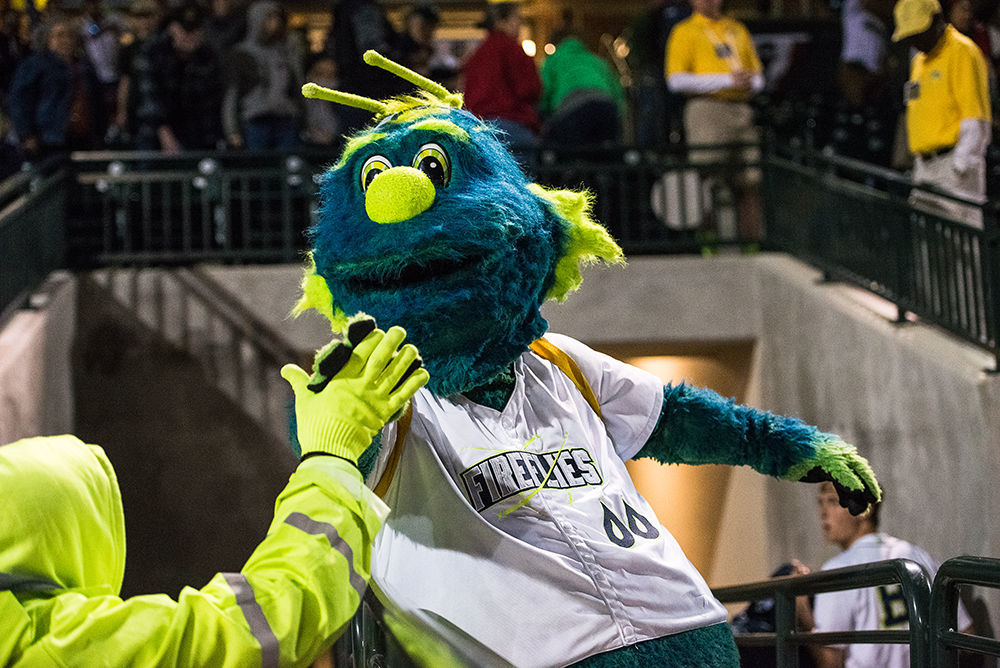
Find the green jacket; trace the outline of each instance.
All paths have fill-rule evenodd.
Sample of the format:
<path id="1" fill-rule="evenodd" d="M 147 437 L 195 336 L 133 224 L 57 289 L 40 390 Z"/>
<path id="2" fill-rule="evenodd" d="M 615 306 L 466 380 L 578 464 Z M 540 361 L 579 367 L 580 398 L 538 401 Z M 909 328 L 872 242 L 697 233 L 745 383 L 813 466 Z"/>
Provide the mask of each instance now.
<path id="1" fill-rule="evenodd" d="M 0 572 L 51 579 L 61 587 L 50 592 L 0 590 L 0 666 L 267 666 L 306 665 L 331 644 L 356 611 L 370 575 L 370 545 L 388 510 L 363 484 L 359 472 L 347 462 L 333 457 L 313 457 L 300 464 L 276 502 L 274 519 L 267 534 L 239 573 L 218 573 L 203 589 L 184 588 L 176 601 L 164 594 L 137 596 L 124 600 L 118 596 L 124 573 L 125 538 L 122 505 L 114 471 L 102 449 L 67 435 L 23 440 L 0 447 L 0 495 L 3 519 L 0 523 Z"/>
<path id="2" fill-rule="evenodd" d="M 604 92 L 622 108 L 625 102 L 624 93 L 618 78 L 607 63 L 596 55 L 590 52 L 578 38 L 570 37 L 560 42 L 554 53 L 545 60 L 541 70 L 543 90 L 540 108 L 543 114 L 549 115 L 556 111 L 563 100 L 569 93 L 583 89 L 592 89 Z"/>

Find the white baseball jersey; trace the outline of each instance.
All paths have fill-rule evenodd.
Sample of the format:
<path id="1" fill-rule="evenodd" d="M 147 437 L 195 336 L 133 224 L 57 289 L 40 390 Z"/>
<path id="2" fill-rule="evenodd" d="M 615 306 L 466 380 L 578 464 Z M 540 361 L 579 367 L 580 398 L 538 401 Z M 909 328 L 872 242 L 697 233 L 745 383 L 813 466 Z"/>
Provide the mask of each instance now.
<path id="1" fill-rule="evenodd" d="M 815 632 L 827 632 L 862 630 L 904 630 L 908 628 L 906 605 L 899 585 L 883 585 L 875 587 L 818 594 L 815 599 L 814 610 Z M 924 550 L 906 541 L 881 533 L 864 535 L 855 541 L 848 549 L 829 560 L 823 565 L 822 570 L 826 570 L 898 558 L 910 559 L 924 566 L 933 579 L 939 564 Z M 909 646 L 905 644 L 858 644 L 836 646 L 845 650 L 845 668 L 908 668 L 910 664 Z M 964 630 L 971 622 L 963 606 L 959 605 L 958 616 L 959 628 Z"/>
<path id="2" fill-rule="evenodd" d="M 374 545 L 372 573 L 379 586 L 403 607 L 427 610 L 453 624 L 517 666 L 563 666 L 604 651 L 726 621 L 726 612 L 641 495 L 637 492 L 623 463 L 642 448 L 657 421 L 662 403 L 662 384 L 655 376 L 600 354 L 569 338 L 550 334 L 545 338 L 574 360 L 596 396 L 603 418 L 586 401 L 579 387 L 556 364 L 528 351 L 514 363 L 516 382 L 512 397 L 500 413 L 458 395 L 442 399 L 423 389 L 412 399 L 412 418 L 401 447 L 385 448 L 368 484 L 383 490 L 391 512 Z M 383 443 L 395 444 L 398 422 L 383 431 Z M 390 483 L 378 483 L 392 466 L 393 449 L 398 457 Z"/>

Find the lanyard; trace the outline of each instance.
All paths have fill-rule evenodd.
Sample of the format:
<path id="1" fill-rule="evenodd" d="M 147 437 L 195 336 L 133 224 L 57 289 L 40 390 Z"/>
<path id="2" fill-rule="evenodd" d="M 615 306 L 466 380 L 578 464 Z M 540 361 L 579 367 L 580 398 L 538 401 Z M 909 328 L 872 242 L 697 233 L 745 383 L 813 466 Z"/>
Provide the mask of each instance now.
<path id="1" fill-rule="evenodd" d="M 726 62 L 731 72 L 737 72 L 744 69 L 735 46 L 737 41 L 736 36 L 730 27 L 725 30 L 725 39 L 721 41 L 710 25 L 705 25 L 705 32 L 713 46 L 716 56 Z"/>

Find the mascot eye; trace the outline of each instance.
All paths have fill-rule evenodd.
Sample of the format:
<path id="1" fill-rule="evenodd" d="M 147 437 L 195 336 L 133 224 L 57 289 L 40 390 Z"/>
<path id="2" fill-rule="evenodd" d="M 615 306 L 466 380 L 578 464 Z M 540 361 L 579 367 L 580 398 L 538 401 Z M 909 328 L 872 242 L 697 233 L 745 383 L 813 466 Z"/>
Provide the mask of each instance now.
<path id="1" fill-rule="evenodd" d="M 425 173 L 434 184 L 440 187 L 447 186 L 450 180 L 451 172 L 449 158 L 444 148 L 435 143 L 428 143 L 421 147 L 413 160 L 413 167 Z"/>
<path id="2" fill-rule="evenodd" d="M 360 174 L 360 183 L 362 191 L 366 191 L 372 181 L 378 174 L 393 167 L 388 159 L 380 155 L 370 157 L 363 165 Z"/>

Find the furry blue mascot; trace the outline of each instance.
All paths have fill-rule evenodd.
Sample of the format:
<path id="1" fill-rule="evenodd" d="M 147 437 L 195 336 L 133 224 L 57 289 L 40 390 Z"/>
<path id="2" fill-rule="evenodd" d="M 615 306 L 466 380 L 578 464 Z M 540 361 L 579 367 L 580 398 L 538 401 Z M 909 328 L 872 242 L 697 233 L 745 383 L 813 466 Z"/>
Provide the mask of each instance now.
<path id="1" fill-rule="evenodd" d="M 793 481 L 834 481 L 844 505 L 859 514 L 882 494 L 867 462 L 839 438 L 798 421 L 738 405 L 710 391 L 683 384 L 664 386 L 656 377 L 594 351 L 568 337 L 549 333 L 539 308 L 546 299 L 562 300 L 580 285 L 583 262 L 622 262 L 622 252 L 604 228 L 590 219 L 587 193 L 551 190 L 529 183 L 490 125 L 462 109 L 462 97 L 370 51 L 364 61 L 399 75 L 422 90 L 412 96 L 376 101 L 307 84 L 303 94 L 368 109 L 375 124 L 349 138 L 338 161 L 322 175 L 320 216 L 311 231 L 312 249 L 297 310 L 318 309 L 346 339 L 318 354 L 317 374 L 333 349 L 342 360 L 374 325 L 401 325 L 420 352 L 431 378 L 399 419 L 383 427 L 359 464 L 369 483 L 393 509 L 374 546 L 372 572 L 381 589 L 404 607 L 422 609 L 473 636 L 515 666 L 736 666 L 739 660 L 723 608 L 631 482 L 624 461 L 643 456 L 665 463 L 747 465 L 762 473 Z"/>

